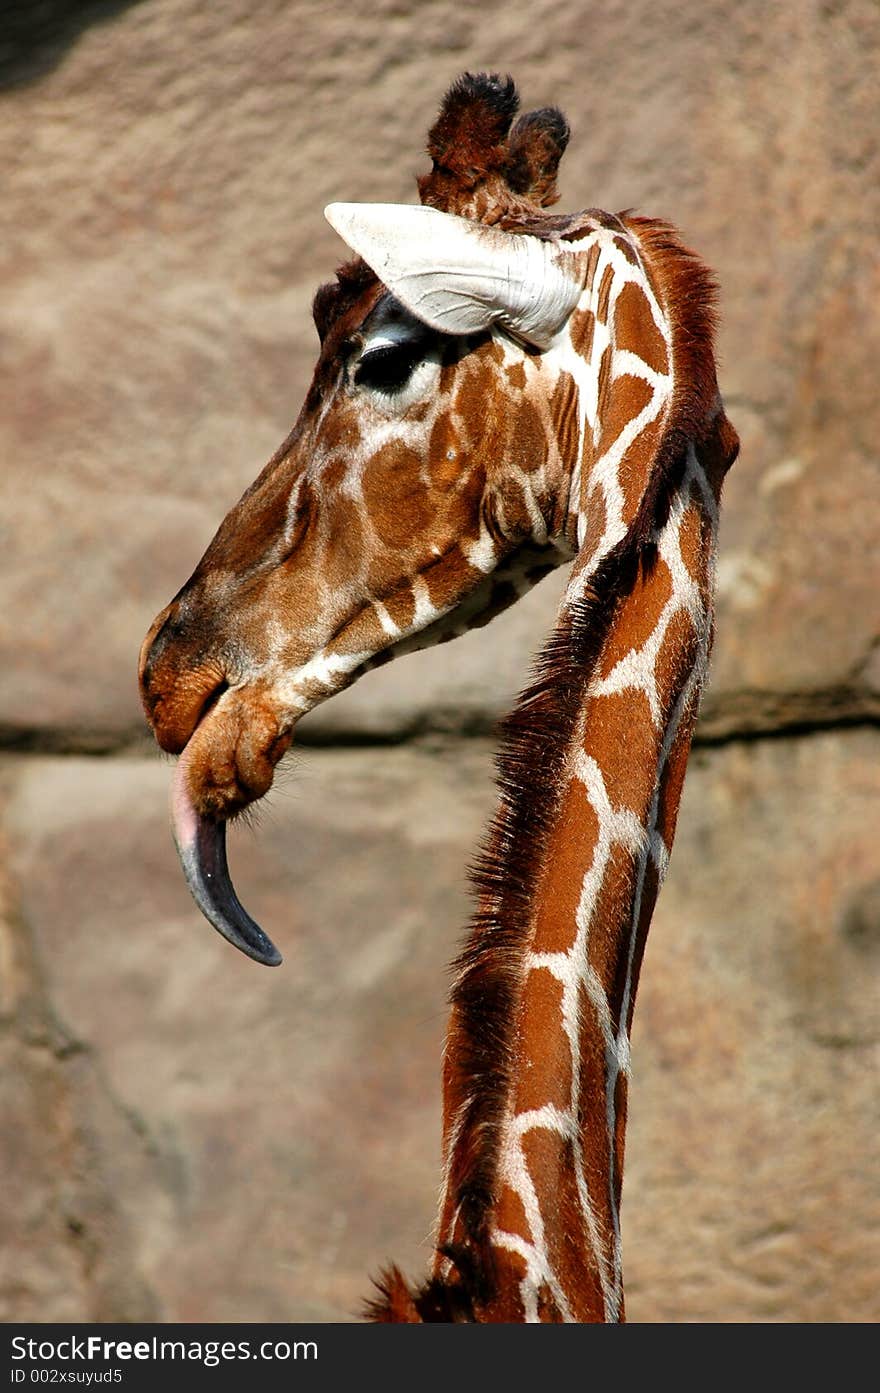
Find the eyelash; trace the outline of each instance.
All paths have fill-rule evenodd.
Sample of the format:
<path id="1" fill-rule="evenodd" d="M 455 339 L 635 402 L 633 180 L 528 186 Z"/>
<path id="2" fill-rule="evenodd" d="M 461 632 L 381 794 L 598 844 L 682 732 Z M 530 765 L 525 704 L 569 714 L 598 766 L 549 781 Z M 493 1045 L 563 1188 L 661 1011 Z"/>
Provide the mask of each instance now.
<path id="1" fill-rule="evenodd" d="M 356 370 L 354 380 L 356 385 L 375 388 L 391 394 L 401 391 L 421 357 L 412 345 L 389 345 L 374 350 L 364 356 L 360 361 Z"/>

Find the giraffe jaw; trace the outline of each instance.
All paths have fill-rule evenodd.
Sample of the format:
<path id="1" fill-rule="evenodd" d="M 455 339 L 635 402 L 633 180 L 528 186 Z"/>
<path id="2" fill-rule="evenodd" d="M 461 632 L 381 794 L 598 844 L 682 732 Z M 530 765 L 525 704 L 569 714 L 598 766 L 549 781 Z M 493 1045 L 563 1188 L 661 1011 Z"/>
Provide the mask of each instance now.
<path id="1" fill-rule="evenodd" d="M 172 784 L 171 799 L 171 816 L 173 836 L 188 887 L 201 912 L 219 933 L 247 956 L 266 966 L 278 966 L 283 957 L 268 937 L 247 912 L 238 899 L 229 875 L 226 853 L 226 821 L 207 817 L 196 809 L 189 788 L 189 745 L 179 759 Z"/>

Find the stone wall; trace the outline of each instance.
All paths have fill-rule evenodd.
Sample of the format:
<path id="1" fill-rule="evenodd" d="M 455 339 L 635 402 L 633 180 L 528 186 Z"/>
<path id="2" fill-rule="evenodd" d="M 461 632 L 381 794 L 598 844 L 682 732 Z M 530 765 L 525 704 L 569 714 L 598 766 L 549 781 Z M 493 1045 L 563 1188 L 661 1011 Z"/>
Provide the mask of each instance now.
<path id="1" fill-rule="evenodd" d="M 562 206 L 633 207 L 672 219 L 715 269 L 722 285 L 721 384 L 744 446 L 724 498 L 716 654 L 670 871 L 653 926 L 636 1014 L 624 1220 L 629 1313 L 633 1320 L 876 1320 L 880 1277 L 876 1082 L 880 1012 L 880 461 L 877 83 L 880 19 L 875 3 L 524 3 L 381 0 L 361 10 L 304 0 L 151 0 L 73 6 L 59 1 L 22 10 L 0 35 L 0 452 L 3 498 L 0 520 L 0 867 L 0 1136 L 8 1195 L 0 1264 L 0 1319 L 349 1319 L 388 1256 L 416 1275 L 426 1265 L 439 1171 L 439 1066 L 448 964 L 467 915 L 465 867 L 491 803 L 491 734 L 552 618 L 561 581 L 549 580 L 487 630 L 381 670 L 308 717 L 256 833 L 241 832 L 230 847 L 240 891 L 286 954 L 280 973 L 259 972 L 213 936 L 187 898 L 166 831 L 168 768 L 144 739 L 133 674 L 140 638 L 297 414 L 315 352 L 309 299 L 343 252 L 320 212 L 331 199 L 413 200 L 424 135 L 448 81 L 467 67 L 512 71 L 528 104 L 560 103 L 574 130 L 562 177 Z"/>

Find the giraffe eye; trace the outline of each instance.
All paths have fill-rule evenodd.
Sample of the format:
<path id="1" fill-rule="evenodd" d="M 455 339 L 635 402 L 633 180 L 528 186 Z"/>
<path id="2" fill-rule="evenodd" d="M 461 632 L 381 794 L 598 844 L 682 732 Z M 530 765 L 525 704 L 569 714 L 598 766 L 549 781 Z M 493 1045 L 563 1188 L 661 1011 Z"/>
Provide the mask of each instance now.
<path id="1" fill-rule="evenodd" d="M 395 393 L 404 387 L 421 356 L 420 348 L 414 343 L 401 343 L 384 345 L 367 353 L 361 358 L 355 373 L 355 384 L 377 389 L 389 393 Z"/>

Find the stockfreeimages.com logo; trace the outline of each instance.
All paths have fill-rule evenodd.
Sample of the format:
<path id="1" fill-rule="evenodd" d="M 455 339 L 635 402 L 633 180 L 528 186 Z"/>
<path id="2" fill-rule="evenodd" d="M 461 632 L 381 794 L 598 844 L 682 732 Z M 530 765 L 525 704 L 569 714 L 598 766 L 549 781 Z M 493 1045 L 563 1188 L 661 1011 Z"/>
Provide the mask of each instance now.
<path id="1" fill-rule="evenodd" d="M 196 1362 L 208 1367 L 239 1360 L 284 1361 L 302 1359 L 318 1359 L 318 1347 L 316 1341 L 263 1341 L 258 1344 L 242 1341 L 165 1340 L 155 1336 L 140 1340 L 109 1340 L 99 1336 L 70 1337 L 55 1341 L 16 1336 L 11 1340 L 13 1361 L 29 1360 L 34 1364 L 93 1362 L 108 1363 L 138 1361 L 165 1361 Z M 83 1377 L 85 1370 L 65 1381 L 76 1382 L 114 1381 L 106 1376 L 119 1371 L 106 1370 L 101 1373 L 90 1371 L 92 1378 Z M 28 1376 L 25 1369 L 14 1369 L 12 1382 L 24 1382 Z M 30 1376 L 33 1382 L 36 1370 L 32 1368 Z"/>

